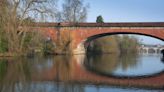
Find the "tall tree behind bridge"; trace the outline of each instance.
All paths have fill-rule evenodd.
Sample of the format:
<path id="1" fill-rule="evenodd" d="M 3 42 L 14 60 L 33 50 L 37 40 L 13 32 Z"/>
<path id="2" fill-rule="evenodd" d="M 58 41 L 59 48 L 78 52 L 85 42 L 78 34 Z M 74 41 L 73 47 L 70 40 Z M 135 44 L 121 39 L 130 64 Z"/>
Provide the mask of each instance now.
<path id="1" fill-rule="evenodd" d="M 62 5 L 62 10 L 58 12 L 57 16 L 55 17 L 58 19 L 55 19 L 59 22 L 85 22 L 87 18 L 87 14 L 89 6 L 88 4 L 86 5 L 85 6 L 83 0 L 64 0 L 64 3 Z"/>
<path id="2" fill-rule="evenodd" d="M 97 23 L 104 23 L 103 17 L 100 15 L 99 15 L 96 20 Z"/>

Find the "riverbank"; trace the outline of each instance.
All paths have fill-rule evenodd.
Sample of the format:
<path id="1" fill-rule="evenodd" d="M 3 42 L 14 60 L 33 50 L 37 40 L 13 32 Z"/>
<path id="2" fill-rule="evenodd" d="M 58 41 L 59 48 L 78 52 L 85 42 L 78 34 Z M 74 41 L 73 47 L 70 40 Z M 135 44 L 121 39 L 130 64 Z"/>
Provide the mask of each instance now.
<path id="1" fill-rule="evenodd" d="M 0 53 L 0 57 L 13 57 L 17 54 L 12 53 Z"/>

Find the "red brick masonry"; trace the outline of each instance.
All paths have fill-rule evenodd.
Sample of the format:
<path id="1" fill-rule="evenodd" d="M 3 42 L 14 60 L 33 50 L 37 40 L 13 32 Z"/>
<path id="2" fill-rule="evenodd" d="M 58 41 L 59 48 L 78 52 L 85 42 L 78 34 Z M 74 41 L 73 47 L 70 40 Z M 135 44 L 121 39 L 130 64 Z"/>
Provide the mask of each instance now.
<path id="1" fill-rule="evenodd" d="M 56 38 L 60 36 L 58 33 L 58 32 L 62 33 L 63 32 L 67 32 L 72 38 L 72 48 L 75 49 L 77 48 L 80 43 L 84 41 L 90 37 L 100 35 L 109 34 L 107 35 L 116 34 L 121 34 L 125 33 L 134 34 L 138 34 L 150 36 L 164 40 L 164 22 L 154 22 L 152 23 L 146 22 L 142 23 L 35 23 L 33 24 L 34 28 L 37 28 L 37 30 L 41 30 L 47 32 L 45 33 L 53 39 L 58 39 Z"/>

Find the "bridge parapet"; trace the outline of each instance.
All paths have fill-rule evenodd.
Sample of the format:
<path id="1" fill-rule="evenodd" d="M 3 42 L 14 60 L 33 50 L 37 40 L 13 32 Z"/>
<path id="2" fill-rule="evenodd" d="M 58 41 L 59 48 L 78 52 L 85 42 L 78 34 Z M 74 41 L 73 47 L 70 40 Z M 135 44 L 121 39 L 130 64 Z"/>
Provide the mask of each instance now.
<path id="1" fill-rule="evenodd" d="M 33 23 L 32 26 L 43 27 L 164 27 L 164 22 L 142 22 L 134 23 L 136 22 L 132 22 L 130 23 Z"/>

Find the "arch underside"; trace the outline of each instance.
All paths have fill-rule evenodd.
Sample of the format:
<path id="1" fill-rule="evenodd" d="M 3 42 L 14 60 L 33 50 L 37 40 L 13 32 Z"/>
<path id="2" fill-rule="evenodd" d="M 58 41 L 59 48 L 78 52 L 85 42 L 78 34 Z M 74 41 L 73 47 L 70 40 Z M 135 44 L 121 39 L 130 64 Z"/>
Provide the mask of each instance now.
<path id="1" fill-rule="evenodd" d="M 91 36 L 86 39 L 86 42 L 89 42 L 98 38 L 100 38 L 106 36 L 114 35 L 123 34 L 130 34 L 139 35 L 146 36 L 158 39 L 164 41 L 164 39 L 158 36 L 152 34 L 148 34 L 140 32 L 111 32 L 107 33 L 98 34 Z"/>

